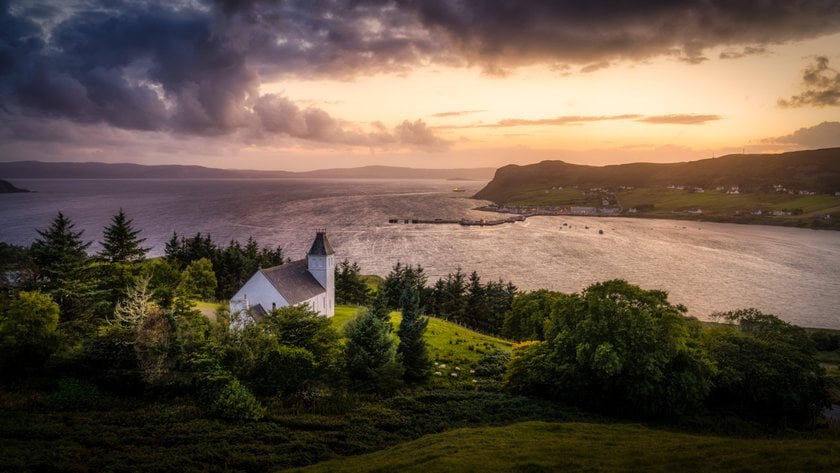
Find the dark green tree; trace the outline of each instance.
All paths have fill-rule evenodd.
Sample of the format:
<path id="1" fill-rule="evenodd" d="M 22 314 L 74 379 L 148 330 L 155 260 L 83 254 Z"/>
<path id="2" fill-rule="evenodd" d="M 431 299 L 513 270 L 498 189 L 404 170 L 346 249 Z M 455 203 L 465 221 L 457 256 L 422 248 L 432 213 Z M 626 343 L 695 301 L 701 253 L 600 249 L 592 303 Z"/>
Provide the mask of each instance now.
<path id="1" fill-rule="evenodd" d="M 829 404 L 828 382 L 823 369 L 815 357 L 816 351 L 812 341 L 805 330 L 785 322 L 772 315 L 765 314 L 755 309 L 745 309 L 715 315 L 734 325 L 714 327 L 705 337 L 705 342 L 718 370 L 713 380 L 714 384 L 709 397 L 709 406 L 736 413 L 754 420 L 780 424 L 811 425 Z"/>
<path id="2" fill-rule="evenodd" d="M 101 242 L 102 249 L 99 253 L 99 256 L 112 263 L 121 262 L 134 262 L 143 260 L 149 249 L 141 246 L 145 239 L 138 237 L 140 230 L 132 227 L 133 220 L 127 218 L 122 208 L 120 208 L 119 212 L 112 217 L 111 224 L 104 229 L 104 236 Z"/>
<path id="3" fill-rule="evenodd" d="M 538 290 L 520 294 L 513 298 L 510 308 L 505 317 L 501 332 L 502 337 L 518 341 L 533 340 L 545 340 L 544 328 L 555 306 L 567 297 L 561 293 L 545 290 Z"/>
<path id="4" fill-rule="evenodd" d="M 88 258 L 86 250 L 92 243 L 82 241 L 83 231 L 74 231 L 75 224 L 60 211 L 46 230 L 37 230 L 39 236 L 30 247 L 30 254 L 37 268 L 37 282 L 39 287 L 53 298 L 59 305 L 62 318 L 67 319 L 77 318 L 90 309 L 88 301 L 95 288 L 87 266 Z"/>
<path id="5" fill-rule="evenodd" d="M 430 298 L 431 291 L 427 291 L 426 285 L 427 279 L 424 268 L 421 266 L 403 265 L 398 261 L 385 279 L 380 289 L 385 294 L 389 307 L 393 309 L 397 309 L 401 307 L 401 300 L 404 290 L 408 287 L 412 287 L 416 289 L 419 297 L 419 304 L 421 308 L 426 307 Z"/>
<path id="6" fill-rule="evenodd" d="M 382 291 L 378 291 L 371 301 L 369 309 L 369 313 L 383 321 L 386 325 L 389 332 L 393 330 L 390 320 L 390 310 L 387 304 L 387 298 Z"/>
<path id="7" fill-rule="evenodd" d="M 178 291 L 189 297 L 205 300 L 211 299 L 215 294 L 217 282 L 211 261 L 206 258 L 201 258 L 190 263 L 182 273 L 178 288 Z"/>
<path id="8" fill-rule="evenodd" d="M 431 364 L 428 355 L 426 343 L 423 337 L 429 320 L 421 315 L 419 300 L 419 291 L 415 285 L 407 285 L 401 298 L 402 318 L 398 331 L 400 340 L 397 351 L 400 360 L 404 368 L 404 379 L 411 384 L 426 380 L 429 375 Z"/>
<path id="9" fill-rule="evenodd" d="M 403 374 L 403 368 L 396 360 L 396 347 L 390 334 L 391 328 L 389 323 L 370 311 L 365 310 L 355 318 L 349 322 L 345 328 L 345 335 L 347 339 L 344 349 L 344 363 L 345 371 L 355 389 L 364 391 L 391 392 L 398 386 Z"/>
<path id="10" fill-rule="evenodd" d="M 342 304 L 364 305 L 368 303 L 370 297 L 369 290 L 367 286 L 360 276 L 360 267 L 356 262 L 350 263 L 347 258 L 337 265 L 335 269 L 335 292 L 336 302 Z"/>
<path id="11" fill-rule="evenodd" d="M 647 291 L 621 280 L 593 284 L 579 295 L 572 295 L 555 307 L 545 331 L 545 341 L 514 356 L 506 379 L 508 387 L 517 391 L 543 395 L 566 402 L 582 404 L 602 411 L 648 415 L 678 414 L 701 404 L 710 390 L 714 367 L 700 341 L 700 324 L 683 316 L 685 307 L 670 304 L 664 291 Z"/>
<path id="12" fill-rule="evenodd" d="M 339 336 L 328 318 L 321 316 L 304 305 L 275 308 L 262 323 L 266 329 L 277 341 L 281 345 L 303 348 L 312 353 L 320 366 L 325 366 L 335 363 L 340 350 L 339 343 Z"/>

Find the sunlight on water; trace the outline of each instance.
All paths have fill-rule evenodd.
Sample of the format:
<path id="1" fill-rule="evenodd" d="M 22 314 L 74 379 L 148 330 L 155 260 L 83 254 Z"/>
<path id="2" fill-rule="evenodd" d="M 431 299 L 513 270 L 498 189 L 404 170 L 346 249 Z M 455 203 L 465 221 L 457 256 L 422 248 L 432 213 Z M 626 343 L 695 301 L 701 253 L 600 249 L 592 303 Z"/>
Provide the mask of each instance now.
<path id="1" fill-rule="evenodd" d="M 840 329 L 840 233 L 776 227 L 623 218 L 539 217 L 520 223 L 489 227 L 388 224 L 388 218 L 494 218 L 498 216 L 473 210 L 480 202 L 466 198 L 484 185 L 477 182 L 457 182 L 468 192 L 452 194 L 453 183 L 441 180 L 239 180 L 147 181 L 19 180 L 14 183 L 38 191 L 33 194 L 8 194 L 0 197 L 0 240 L 25 245 L 36 237 L 35 228 L 45 228 L 59 209 L 74 220 L 89 240 L 100 240 L 102 228 L 122 206 L 158 256 L 173 231 L 189 235 L 208 231 L 217 242 L 254 237 L 262 244 L 279 245 L 294 259 L 304 256 L 316 228 L 325 227 L 339 257 L 358 261 L 364 272 L 385 275 L 396 261 L 423 265 L 432 280 L 460 267 L 467 271 L 475 270 L 485 279 L 509 279 L 522 289 L 545 288 L 569 292 L 578 291 L 596 281 L 619 277 L 649 289 L 667 289 L 672 301 L 686 305 L 691 315 L 703 318 L 714 312 L 752 306 L 801 325 Z"/>

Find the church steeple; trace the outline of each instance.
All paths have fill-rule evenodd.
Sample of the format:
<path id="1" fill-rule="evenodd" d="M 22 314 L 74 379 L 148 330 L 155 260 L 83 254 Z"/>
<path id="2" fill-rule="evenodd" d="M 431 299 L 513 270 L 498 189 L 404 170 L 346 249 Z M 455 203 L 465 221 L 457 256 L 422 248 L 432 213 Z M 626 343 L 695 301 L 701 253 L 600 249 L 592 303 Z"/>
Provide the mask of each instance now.
<path id="1" fill-rule="evenodd" d="M 316 236 L 307 255 L 307 266 L 310 273 L 327 292 L 327 302 L 325 310 L 327 316 L 332 316 L 334 312 L 335 270 L 335 254 L 327 238 L 325 229 L 321 229 L 316 232 Z"/>

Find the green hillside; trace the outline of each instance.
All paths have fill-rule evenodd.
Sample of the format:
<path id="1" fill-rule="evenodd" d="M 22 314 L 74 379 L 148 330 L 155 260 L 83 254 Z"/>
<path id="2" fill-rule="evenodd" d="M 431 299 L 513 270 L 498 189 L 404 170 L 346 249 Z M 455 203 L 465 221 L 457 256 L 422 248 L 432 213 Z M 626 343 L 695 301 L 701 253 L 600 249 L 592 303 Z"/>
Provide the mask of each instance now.
<path id="1" fill-rule="evenodd" d="M 489 349 L 496 348 L 510 352 L 512 342 L 476 332 L 453 323 L 429 316 L 429 322 L 425 336 L 431 361 L 441 364 L 447 364 L 447 368 L 442 368 L 441 372 L 452 373 L 456 365 L 468 373 L 468 369 Z M 344 327 L 356 314 L 359 308 L 351 306 L 337 306 L 332 322 L 334 328 L 342 332 Z M 401 314 L 397 312 L 391 312 L 391 322 L 395 332 L 401 320 Z"/>
<path id="2" fill-rule="evenodd" d="M 494 179 L 474 196 L 525 213 L 571 213 L 570 208 L 578 206 L 610 209 L 611 215 L 687 219 L 697 219 L 733 222 L 840 228 L 840 148 L 768 155 L 731 155 L 718 158 L 682 163 L 661 164 L 641 163 L 598 167 L 569 164 L 561 161 L 547 161 L 525 166 L 506 166 L 498 170 Z"/>
<path id="3" fill-rule="evenodd" d="M 395 472 L 408 473 L 480 471 L 509 472 L 589 471 L 608 472 L 628 471 L 661 472 L 840 472 L 840 439 L 810 439 L 806 438 L 760 439 L 731 438 L 671 432 L 633 424 L 610 424 L 525 422 L 502 427 L 465 428 L 427 436 L 373 453 L 352 457 L 339 458 L 294 471 L 309 472 Z"/>

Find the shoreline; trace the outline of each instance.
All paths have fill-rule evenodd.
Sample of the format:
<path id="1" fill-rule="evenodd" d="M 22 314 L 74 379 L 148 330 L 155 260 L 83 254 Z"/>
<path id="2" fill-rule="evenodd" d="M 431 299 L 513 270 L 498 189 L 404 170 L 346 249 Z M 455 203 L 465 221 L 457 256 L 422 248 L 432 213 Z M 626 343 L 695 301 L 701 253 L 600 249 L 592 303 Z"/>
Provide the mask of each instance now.
<path id="1" fill-rule="evenodd" d="M 809 221 L 797 220 L 778 220 L 771 216 L 748 215 L 744 216 L 726 216 L 698 215 L 674 213 L 630 213 L 618 208 L 595 209 L 589 212 L 576 211 L 565 208 L 560 209 L 554 208 L 544 209 L 529 207 L 527 211 L 521 207 L 501 207 L 494 204 L 472 208 L 472 210 L 495 213 L 505 215 L 519 215 L 523 220 L 529 217 L 543 216 L 548 217 L 614 217 L 681 221 L 704 222 L 751 225 L 760 225 L 817 230 L 823 230 L 840 231 L 840 221 L 834 219 L 814 220 Z M 825 225 L 814 225 L 815 222 L 825 222 Z"/>

